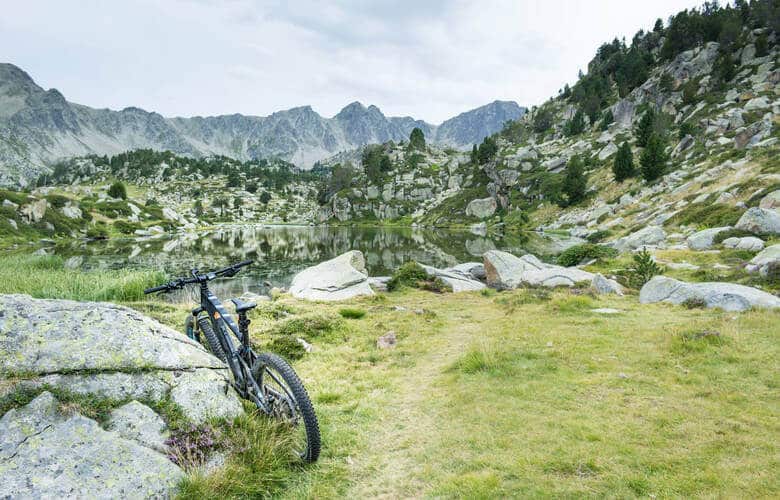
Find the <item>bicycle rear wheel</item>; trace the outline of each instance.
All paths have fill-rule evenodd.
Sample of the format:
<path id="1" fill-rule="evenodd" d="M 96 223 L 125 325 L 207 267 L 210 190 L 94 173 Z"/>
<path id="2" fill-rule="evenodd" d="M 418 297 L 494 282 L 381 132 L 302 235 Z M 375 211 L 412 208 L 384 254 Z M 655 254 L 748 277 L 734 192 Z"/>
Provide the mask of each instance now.
<path id="1" fill-rule="evenodd" d="M 295 434 L 293 445 L 293 451 L 305 462 L 315 462 L 320 455 L 321 438 L 317 418 L 309 397 L 301 381 L 291 366 L 283 358 L 271 353 L 260 353 L 251 368 L 252 375 L 260 388 L 269 405 L 272 417 L 276 418 L 290 425 Z"/>
<path id="2" fill-rule="evenodd" d="M 206 318 L 200 318 L 197 322 L 199 328 L 206 340 L 206 346 L 210 352 L 223 362 L 226 362 L 226 356 L 220 342 L 213 329 L 211 322 Z"/>

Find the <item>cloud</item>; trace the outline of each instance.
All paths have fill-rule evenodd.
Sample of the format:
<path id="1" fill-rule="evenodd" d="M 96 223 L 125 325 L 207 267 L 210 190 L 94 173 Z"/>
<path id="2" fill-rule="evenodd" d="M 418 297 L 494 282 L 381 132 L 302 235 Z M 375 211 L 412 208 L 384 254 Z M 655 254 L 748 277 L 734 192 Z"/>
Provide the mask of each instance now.
<path id="1" fill-rule="evenodd" d="M 552 0 L 538 1 L 487 0 L 482 2 L 434 0 L 427 1 L 347 0 L 325 3 L 312 1 L 194 0 L 130 0 L 123 2 L 37 0 L 6 5 L 0 21 L 0 59 L 18 64 L 45 87 L 57 87 L 70 100 L 92 106 L 118 108 L 134 105 L 170 116 L 240 113 L 262 115 L 281 109 L 308 104 L 329 117 L 354 100 L 379 106 L 387 115 L 409 115 L 436 123 L 463 111 L 497 99 L 511 99 L 528 106 L 539 103 L 576 78 L 601 43 L 617 36 L 630 38 L 638 29 L 651 27 L 655 19 L 697 4 L 688 0 L 660 0 L 652 2 Z"/>

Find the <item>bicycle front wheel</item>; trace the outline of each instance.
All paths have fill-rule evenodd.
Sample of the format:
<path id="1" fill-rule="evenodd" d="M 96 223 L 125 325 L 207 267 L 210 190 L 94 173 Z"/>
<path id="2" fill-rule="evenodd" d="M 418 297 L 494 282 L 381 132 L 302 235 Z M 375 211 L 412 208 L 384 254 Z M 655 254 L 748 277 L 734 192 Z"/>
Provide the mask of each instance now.
<path id="1" fill-rule="evenodd" d="M 250 370 L 268 403 L 271 416 L 291 426 L 294 433 L 293 452 L 306 462 L 314 462 L 319 458 L 321 439 L 317 418 L 309 397 L 301 381 L 291 366 L 283 358 L 271 353 L 260 353 Z"/>

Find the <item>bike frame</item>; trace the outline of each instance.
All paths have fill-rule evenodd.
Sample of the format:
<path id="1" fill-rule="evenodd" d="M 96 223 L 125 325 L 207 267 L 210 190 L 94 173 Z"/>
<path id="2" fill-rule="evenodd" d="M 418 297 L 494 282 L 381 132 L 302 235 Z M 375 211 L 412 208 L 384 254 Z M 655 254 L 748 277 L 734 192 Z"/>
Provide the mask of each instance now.
<path id="1" fill-rule="evenodd" d="M 200 285 L 200 306 L 192 311 L 197 324 L 200 315 L 204 313 L 208 316 L 210 322 L 226 356 L 226 360 L 234 376 L 234 387 L 241 396 L 252 401 L 263 411 L 268 413 L 270 409 L 267 400 L 251 375 L 251 366 L 256 357 L 249 344 L 249 335 L 248 326 L 250 322 L 246 316 L 246 312 L 239 313 L 239 323 L 237 324 L 218 298 L 209 290 L 207 281 L 202 281 Z M 229 334 L 228 330 L 233 333 L 239 344 L 237 345 Z"/>

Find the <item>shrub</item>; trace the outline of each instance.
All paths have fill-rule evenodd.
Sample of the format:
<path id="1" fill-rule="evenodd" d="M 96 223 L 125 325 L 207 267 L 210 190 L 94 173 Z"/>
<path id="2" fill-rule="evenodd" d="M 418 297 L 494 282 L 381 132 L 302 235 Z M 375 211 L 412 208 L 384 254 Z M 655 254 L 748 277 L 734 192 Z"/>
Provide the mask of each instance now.
<path id="1" fill-rule="evenodd" d="M 640 288 L 655 276 L 663 273 L 664 269 L 655 262 L 652 255 L 647 249 L 643 248 L 642 251 L 633 255 L 633 261 L 634 267 L 629 270 L 629 283 L 635 288 Z"/>
<path id="2" fill-rule="evenodd" d="M 418 264 L 413 261 L 412 262 L 408 262 L 399 267 L 388 282 L 388 290 L 393 291 L 401 288 L 405 286 L 410 287 L 417 287 L 420 281 L 424 281 L 429 279 L 427 272 Z"/>
<path id="3" fill-rule="evenodd" d="M 353 308 L 344 308 L 339 310 L 339 314 L 344 318 L 351 319 L 359 319 L 363 318 L 366 314 L 365 310 Z"/>
<path id="4" fill-rule="evenodd" d="M 694 104 L 697 100 L 697 94 L 699 86 L 697 79 L 691 79 L 685 83 L 682 88 L 682 101 L 684 105 Z"/>
<path id="5" fill-rule="evenodd" d="M 681 124 L 679 128 L 678 134 L 678 138 L 681 140 L 685 138 L 688 135 L 694 136 L 697 131 L 696 127 L 693 123 L 686 121 Z"/>
<path id="6" fill-rule="evenodd" d="M 108 195 L 113 198 L 118 199 L 127 199 L 127 193 L 125 184 L 120 181 L 117 181 L 110 186 L 108 190 Z"/>
<path id="7" fill-rule="evenodd" d="M 266 346 L 268 350 L 292 361 L 300 359 L 306 354 L 305 348 L 295 335 L 285 335 L 276 337 Z"/>
<path id="8" fill-rule="evenodd" d="M 615 257 L 618 253 L 616 249 L 601 245 L 586 243 L 568 248 L 558 256 L 557 260 L 558 264 L 567 267 L 576 265 L 585 260 L 607 258 Z"/>
<path id="9" fill-rule="evenodd" d="M 201 466 L 205 463 L 210 453 L 217 445 L 215 431 L 210 425 L 206 424 L 198 425 L 192 424 L 186 428 L 174 430 L 165 443 L 168 447 L 168 458 L 173 462 L 186 469 Z"/>
<path id="10" fill-rule="evenodd" d="M 597 243 L 607 238 L 613 234 L 611 230 L 600 230 L 595 232 L 588 235 L 585 239 L 590 243 Z"/>
<path id="11" fill-rule="evenodd" d="M 581 133 L 585 130 L 586 124 L 585 125 L 584 115 L 581 110 L 577 110 L 572 118 L 565 124 L 564 129 L 564 133 L 568 136 L 573 136 L 577 135 Z"/>
<path id="12" fill-rule="evenodd" d="M 65 205 L 70 199 L 62 195 L 53 194 L 46 196 L 46 198 L 50 205 L 54 208 L 61 208 L 65 206 Z"/>
<path id="13" fill-rule="evenodd" d="M 86 234 L 87 238 L 98 240 L 108 239 L 108 233 L 107 229 L 103 226 L 97 225 L 93 225 L 87 229 Z"/>
<path id="14" fill-rule="evenodd" d="M 309 338 L 314 338 L 330 332 L 338 326 L 339 319 L 317 314 L 309 314 L 295 317 L 280 321 L 271 330 L 271 334 L 281 336 L 291 336 Z"/>
<path id="15" fill-rule="evenodd" d="M 133 234 L 136 229 L 139 229 L 139 225 L 122 220 L 116 220 L 113 224 L 117 231 L 123 234 Z"/>
<path id="16" fill-rule="evenodd" d="M 706 301 L 699 297 L 690 297 L 681 303 L 682 306 L 688 309 L 701 309 L 706 308 Z"/>
<path id="17" fill-rule="evenodd" d="M 420 289 L 438 293 L 452 292 L 452 287 L 439 277 L 418 282 L 418 286 Z"/>

